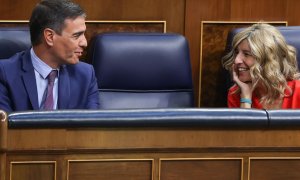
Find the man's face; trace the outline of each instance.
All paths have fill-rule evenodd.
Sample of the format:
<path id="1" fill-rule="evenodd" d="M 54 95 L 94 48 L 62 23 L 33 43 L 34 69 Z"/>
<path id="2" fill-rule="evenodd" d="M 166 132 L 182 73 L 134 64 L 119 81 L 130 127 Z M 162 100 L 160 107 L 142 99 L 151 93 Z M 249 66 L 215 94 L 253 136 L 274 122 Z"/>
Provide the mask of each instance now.
<path id="1" fill-rule="evenodd" d="M 56 33 L 53 39 L 53 53 L 55 57 L 55 60 L 58 65 L 67 64 L 75 64 L 79 62 L 79 58 L 82 54 L 83 53 L 83 49 L 87 46 L 87 41 L 84 34 L 86 30 L 85 19 L 85 18 L 80 16 L 75 19 L 66 19 L 65 21 L 65 25 L 60 35 Z"/>

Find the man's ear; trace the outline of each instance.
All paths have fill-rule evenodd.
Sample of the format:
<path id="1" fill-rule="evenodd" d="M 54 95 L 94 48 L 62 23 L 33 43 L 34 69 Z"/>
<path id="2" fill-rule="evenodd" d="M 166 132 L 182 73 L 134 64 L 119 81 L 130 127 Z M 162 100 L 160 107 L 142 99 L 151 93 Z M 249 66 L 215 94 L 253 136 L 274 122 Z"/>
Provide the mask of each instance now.
<path id="1" fill-rule="evenodd" d="M 53 42 L 55 33 L 52 29 L 48 28 L 46 28 L 45 30 L 44 28 L 44 33 L 43 33 L 45 41 L 47 44 L 47 45 L 52 46 L 53 46 Z"/>

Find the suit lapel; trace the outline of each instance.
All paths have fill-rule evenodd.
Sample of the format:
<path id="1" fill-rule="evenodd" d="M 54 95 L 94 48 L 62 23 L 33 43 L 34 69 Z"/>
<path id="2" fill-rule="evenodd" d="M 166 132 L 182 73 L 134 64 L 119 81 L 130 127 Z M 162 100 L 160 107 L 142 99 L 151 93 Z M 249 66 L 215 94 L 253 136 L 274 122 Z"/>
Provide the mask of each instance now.
<path id="1" fill-rule="evenodd" d="M 34 110 L 38 110 L 39 108 L 38 103 L 38 99 L 37 92 L 35 75 L 34 70 L 32 63 L 30 54 L 30 50 L 27 50 L 24 55 L 22 59 L 22 66 L 23 70 L 22 77 L 25 87 L 31 103 Z"/>
<path id="2" fill-rule="evenodd" d="M 58 93 L 58 108 L 61 109 L 68 109 L 70 98 L 70 84 L 69 75 L 67 70 L 65 66 L 62 66 L 60 69 L 59 76 Z"/>

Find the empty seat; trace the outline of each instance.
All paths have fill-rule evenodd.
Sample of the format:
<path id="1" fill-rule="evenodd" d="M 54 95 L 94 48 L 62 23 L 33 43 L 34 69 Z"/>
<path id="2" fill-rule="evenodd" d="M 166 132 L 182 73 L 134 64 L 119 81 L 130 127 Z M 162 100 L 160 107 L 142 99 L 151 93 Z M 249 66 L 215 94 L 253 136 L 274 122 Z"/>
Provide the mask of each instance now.
<path id="1" fill-rule="evenodd" d="M 29 28 L 25 27 L 0 27 L 0 59 L 5 59 L 10 57 L 16 53 L 27 49 L 31 47 L 30 35 Z"/>
<path id="2" fill-rule="evenodd" d="M 100 109 L 120 109 L 143 108 L 163 108 L 190 107 L 194 107 L 193 89 L 189 51 L 188 42 L 182 35 L 175 34 L 155 33 L 108 33 L 97 35 L 91 45 L 89 60 L 93 64 L 98 82 L 100 97 Z"/>

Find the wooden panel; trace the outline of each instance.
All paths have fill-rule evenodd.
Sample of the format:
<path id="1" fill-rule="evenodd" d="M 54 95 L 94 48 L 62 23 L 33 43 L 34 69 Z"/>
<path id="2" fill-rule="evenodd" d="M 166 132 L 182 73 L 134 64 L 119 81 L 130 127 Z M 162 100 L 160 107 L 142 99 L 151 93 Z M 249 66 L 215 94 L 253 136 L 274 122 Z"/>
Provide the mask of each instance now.
<path id="1" fill-rule="evenodd" d="M 0 13 L 1 11 L 0 20 L 11 20 L 15 19 L 22 20 L 28 20 L 31 14 L 32 10 L 36 3 L 37 3 L 41 0 L 25 0 L 27 1 L 21 0 L 1 0 Z"/>
<path id="2" fill-rule="evenodd" d="M 174 148 L 178 147 L 185 148 L 208 148 L 212 147 L 217 148 L 242 147 L 287 147 L 300 147 L 300 130 L 251 130 L 241 129 L 227 130 L 217 129 L 213 130 L 201 129 L 149 129 L 151 128 L 137 129 L 132 128 L 124 129 L 99 129 L 77 130 L 53 129 L 42 129 L 38 130 L 32 129 L 23 129 L 22 131 L 18 129 L 10 129 L 8 132 L 8 150 L 44 150 L 48 149 L 65 150 L 66 148 L 73 149 L 110 149 L 151 148 Z"/>
<path id="3" fill-rule="evenodd" d="M 56 169 L 55 162 L 13 162 L 11 163 L 10 174 L 10 179 L 13 180 L 42 180 L 40 179 L 47 180 L 55 180 L 56 178 Z"/>
<path id="4" fill-rule="evenodd" d="M 38 149 L 46 149 L 50 147 L 53 148 L 57 149 L 61 149 L 65 148 L 66 143 L 66 139 L 64 138 L 65 134 L 65 129 L 25 129 L 24 131 L 20 131 L 17 129 L 15 130 L 16 134 L 12 135 L 15 137 L 13 137 L 8 134 L 10 134 L 8 131 L 7 141 L 8 145 L 6 146 L 11 147 L 15 146 L 15 149 L 31 149 L 33 148 L 31 147 L 36 147 L 32 149 L 40 148 Z M 34 145 L 36 145 L 39 144 L 38 148 Z"/>
<path id="5" fill-rule="evenodd" d="M 300 5 L 300 1 L 298 0 L 286 0 L 287 5 L 286 6 L 286 16 L 285 16 L 288 21 L 289 25 L 293 26 L 298 25 L 300 25 L 300 13 L 299 9 Z"/>
<path id="6" fill-rule="evenodd" d="M 235 20 L 240 21 L 238 20 L 247 21 L 245 20 L 252 21 L 263 20 L 267 21 L 282 20 L 286 20 L 286 7 L 287 1 L 285 0 L 275 0 L 277 1 L 271 0 L 231 0 L 231 20 Z"/>
<path id="7" fill-rule="evenodd" d="M 298 158 L 280 158 L 282 159 L 276 158 L 271 158 L 251 159 L 250 157 L 250 164 L 249 169 L 250 173 L 249 180 L 299 180 L 300 178 L 300 159 Z"/>
<path id="8" fill-rule="evenodd" d="M 96 180 L 94 179 L 103 180 L 121 180 L 119 179 L 126 180 L 132 180 L 130 179 L 139 180 L 152 180 L 152 160 L 146 160 L 145 161 L 139 160 L 89 160 L 75 161 L 69 160 L 69 167 L 68 180 Z"/>
<path id="9" fill-rule="evenodd" d="M 151 20 L 149 21 L 158 20 L 163 20 L 167 21 L 169 31 L 184 34 L 185 0 L 123 0 L 112 1 L 104 0 L 76 0 L 87 12 L 87 19 L 90 20 L 138 20 Z"/>
<path id="10" fill-rule="evenodd" d="M 4 180 L 5 179 L 6 161 L 6 156 L 5 152 L 7 149 L 7 116 L 5 112 L 1 110 L 0 111 L 0 180 Z"/>
<path id="11" fill-rule="evenodd" d="M 0 152 L 0 180 L 5 180 L 6 168 L 6 154 L 4 152 Z"/>
<path id="12" fill-rule="evenodd" d="M 192 160 L 186 159 L 182 159 L 180 160 L 162 160 L 161 163 L 160 180 L 182 180 L 186 179 L 193 180 L 221 180 L 219 179 L 226 180 L 240 180 L 242 176 L 241 174 L 242 170 L 242 163 L 241 159 L 190 159 Z"/>
<path id="13" fill-rule="evenodd" d="M 75 0 L 73 1 L 81 5 L 86 12 L 88 20 L 128 20 L 133 21 L 140 20 L 144 21 L 147 20 L 151 21 L 156 20 L 163 20 L 168 22 L 168 28 L 170 32 L 174 32 L 183 34 L 184 32 L 185 4 L 185 0 L 142 0 L 144 1 L 136 0 L 119 0 L 115 1 L 99 0 Z M 27 20 L 30 18 L 31 12 L 34 7 L 40 0 L 1 0 L 0 12 L 1 12 L 0 20 Z"/>
<path id="14" fill-rule="evenodd" d="M 200 45 L 201 35 L 200 31 L 201 25 L 201 21 L 220 20 L 226 20 L 230 19 L 230 0 L 208 0 L 210 1 L 204 0 L 186 0 L 186 6 L 185 29 L 185 34 L 190 44 L 191 62 L 192 66 L 193 80 L 194 86 L 195 102 L 197 106 L 200 106 L 199 98 L 200 96 L 199 82 L 200 68 Z M 206 78 L 210 77 L 203 77 Z"/>
<path id="15" fill-rule="evenodd" d="M 0 110 L 0 151 L 6 149 L 7 145 L 6 138 L 7 140 L 7 115 L 4 111 Z"/>
<path id="16" fill-rule="evenodd" d="M 200 80 L 199 82 L 200 96 L 199 100 L 201 107 L 226 107 L 227 105 L 226 99 L 227 93 L 226 80 L 230 80 L 225 76 L 230 76 L 225 71 L 222 65 L 221 59 L 225 54 L 224 52 L 226 44 L 228 31 L 229 33 L 231 29 L 237 28 L 246 27 L 251 25 L 256 22 L 234 22 L 226 21 L 228 22 L 216 21 L 203 21 L 201 25 L 202 29 L 202 34 L 200 48 L 201 55 L 200 56 Z M 271 24 L 277 26 L 287 26 L 287 22 L 268 22 Z"/>
<path id="17" fill-rule="evenodd" d="M 3 153 L 7 156 L 2 160 L 6 162 L 6 171 L 4 172 L 6 179 L 9 179 L 10 166 L 11 162 L 30 161 L 53 161 L 57 162 L 57 179 L 66 180 L 69 176 L 69 179 L 96 179 L 151 179 L 155 180 L 172 179 L 205 179 L 238 179 L 241 177 L 246 180 L 248 175 L 248 157 L 300 157 L 300 130 L 296 127 L 292 129 L 226 129 L 214 128 L 210 129 L 196 128 L 166 128 L 140 128 L 136 127 L 128 128 L 117 127 L 113 128 L 96 128 L 40 129 L 8 129 L 7 140 L 7 148 Z M 45 169 L 41 168 L 14 164 L 13 166 L 22 173 L 29 177 L 26 172 L 38 171 L 40 174 L 44 174 L 52 178 L 53 173 L 44 173 Z M 291 171 L 298 176 L 298 162 Z M 266 164 L 255 166 L 259 169 Z M 159 159 L 163 160 L 159 166 Z M 275 162 L 276 165 L 282 162 Z M 47 168 L 51 169 L 48 163 Z M 11 168 L 13 173 L 15 168 Z"/>

